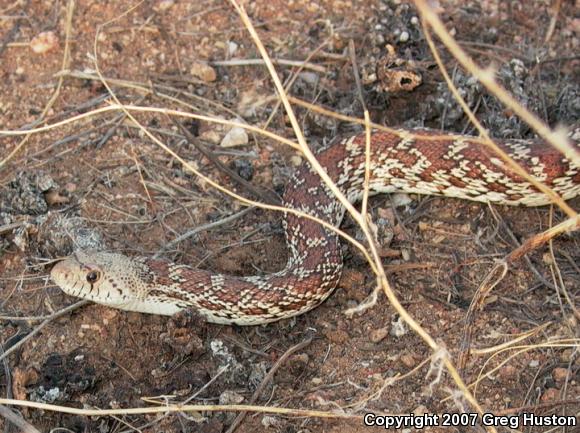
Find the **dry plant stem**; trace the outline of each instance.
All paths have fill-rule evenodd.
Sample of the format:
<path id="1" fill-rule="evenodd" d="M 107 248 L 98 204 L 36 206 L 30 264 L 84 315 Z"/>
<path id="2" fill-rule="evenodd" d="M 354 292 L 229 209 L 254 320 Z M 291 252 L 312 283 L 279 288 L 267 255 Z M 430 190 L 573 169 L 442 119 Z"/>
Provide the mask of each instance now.
<path id="1" fill-rule="evenodd" d="M 349 40 L 349 53 L 351 60 L 355 82 L 357 89 L 358 97 L 364 112 L 365 140 L 365 173 L 363 187 L 363 194 L 361 208 L 361 212 L 366 224 L 368 201 L 370 184 L 370 157 L 371 135 L 371 126 L 370 117 L 364 100 L 359 71 L 356 59 L 356 52 L 353 39 Z"/>
<path id="2" fill-rule="evenodd" d="M 561 0 L 556 0 L 554 5 L 552 6 L 553 12 L 553 14 L 550 21 L 549 27 L 546 33 L 544 40 L 544 44 L 547 44 L 550 40 L 556 27 L 557 21 L 561 6 Z"/>
<path id="3" fill-rule="evenodd" d="M 448 32 L 436 13 L 428 4 L 427 0 L 414 0 L 415 4 L 421 15 L 423 20 L 428 22 L 440 39 L 462 66 L 474 76 L 493 94 L 531 127 L 545 140 L 563 153 L 569 159 L 580 166 L 580 152 L 568 144 L 568 141 L 563 131 L 553 131 L 538 118 L 519 103 L 503 88 L 496 81 L 492 70 L 479 68 L 475 63 L 461 48 Z"/>
<path id="4" fill-rule="evenodd" d="M 206 383 L 200 388 L 181 403 L 182 405 L 187 404 L 194 399 L 206 389 L 228 369 L 228 365 L 221 367 L 215 375 Z M 142 397 L 142 401 L 152 404 L 160 405 L 161 406 L 167 402 L 167 399 L 164 397 L 160 397 L 159 399 L 147 397 Z M 161 421 L 166 418 L 171 414 L 167 413 L 155 419 L 155 420 L 143 426 L 139 426 L 142 432 L 146 427 L 154 425 L 161 422 Z"/>
<path id="5" fill-rule="evenodd" d="M 511 347 L 492 354 L 485 362 L 481 369 L 477 379 L 468 386 L 474 389 L 474 394 L 477 390 L 478 384 L 485 379 L 492 376 L 496 372 L 513 359 L 521 354 L 528 352 L 535 349 L 548 348 L 568 348 L 577 349 L 580 344 L 580 339 L 564 339 L 560 340 L 557 340 L 553 342 L 549 342 Z M 487 366 L 495 357 L 508 350 L 516 350 L 516 352 L 512 354 L 489 371 L 485 372 Z"/>
<path id="6" fill-rule="evenodd" d="M 397 375 L 393 377 L 388 377 L 383 379 L 383 383 L 380 388 L 369 395 L 354 403 L 349 404 L 341 407 L 344 409 L 347 408 L 355 408 L 355 412 L 364 409 L 366 405 L 369 401 L 376 401 L 380 399 L 384 391 L 387 387 L 392 386 L 396 383 L 400 381 L 409 377 L 418 371 L 431 361 L 428 357 L 420 363 L 412 369 L 406 373 L 402 375 Z"/>
<path id="7" fill-rule="evenodd" d="M 516 173 L 546 195 L 570 217 L 577 216 L 576 212 L 557 194 L 551 189 L 538 181 L 495 144 L 491 139 L 486 129 L 482 126 L 459 93 L 448 73 L 441 59 L 433 41 L 429 29 L 423 19 L 422 23 L 423 31 L 431 51 L 446 82 L 449 89 L 458 103 L 459 103 L 471 122 L 477 129 L 485 144 L 496 154 Z"/>
<path id="8" fill-rule="evenodd" d="M 570 218 L 551 228 L 526 240 L 520 247 L 510 253 L 504 260 L 508 263 L 514 262 L 526 254 L 544 244 L 562 233 L 577 230 L 580 228 L 580 215 L 573 218 Z"/>
<path id="9" fill-rule="evenodd" d="M 160 92 L 160 90 L 168 91 L 174 94 L 181 94 L 193 99 L 199 100 L 221 111 L 226 112 L 236 118 L 240 116 L 237 113 L 215 102 L 202 97 L 193 93 L 165 85 L 152 83 L 147 83 L 111 78 L 106 78 L 106 81 L 117 86 L 138 91 L 145 95 L 153 95 L 173 102 L 177 104 L 188 108 L 192 111 L 205 111 L 176 97 Z M 74 70 L 72 71 L 66 70 L 53 75 L 60 78 L 60 76 L 85 80 L 100 81 L 99 75 Z"/>
<path id="10" fill-rule="evenodd" d="M 0 406 L 0 417 L 4 418 L 15 426 L 19 428 L 22 433 L 40 433 L 40 431 L 30 424 L 24 420 L 21 416 L 4 406 Z"/>
<path id="11" fill-rule="evenodd" d="M 550 266 L 552 273 L 556 275 L 553 277 L 555 287 L 558 292 L 561 291 L 563 294 L 568 304 L 577 320 L 580 320 L 580 312 L 574 303 L 570 296 L 563 280 L 561 272 L 556 260 L 555 253 L 554 255 L 553 241 L 551 238 L 548 242 L 548 245 L 552 264 L 551 262 Z M 553 212 L 550 212 L 550 225 L 552 225 Z M 557 280 L 555 277 L 557 275 Z"/>
<path id="12" fill-rule="evenodd" d="M 374 271 L 383 290 L 390 302 L 410 328 L 414 330 L 431 348 L 441 360 L 468 402 L 482 415 L 483 410 L 465 385 L 457 370 L 444 350 L 420 325 L 403 307 L 388 283 L 375 243 L 366 223 L 366 218 L 358 212 L 346 199 L 319 164 L 307 145 L 291 106 L 286 96 L 282 85 L 264 47 L 243 8 L 234 0 L 230 0 L 250 33 L 262 57 L 265 61 L 280 97 L 282 100 L 298 140 L 300 147 L 313 169 L 317 171 L 321 178 L 345 207 L 359 225 L 369 243 L 369 247 L 374 264 Z M 489 432 L 497 433 L 495 427 L 488 427 Z"/>
<path id="13" fill-rule="evenodd" d="M 281 100 L 277 97 L 276 102 L 273 108 L 271 113 L 268 117 L 262 128 L 266 129 L 272 121 L 277 113 L 281 104 Z M 288 79 L 285 88 L 286 93 L 291 89 L 303 68 L 300 65 L 297 70 L 293 71 L 293 75 Z M 328 40 L 324 40 L 314 51 L 312 51 L 306 59 L 305 63 L 309 62 L 318 52 L 328 44 Z"/>
<path id="14" fill-rule="evenodd" d="M 318 72 L 322 73 L 326 73 L 326 67 L 315 64 L 309 63 L 308 59 L 304 61 L 297 60 L 271 59 L 274 64 L 295 67 L 299 67 L 305 69 L 309 69 Z M 234 59 L 232 60 L 216 61 L 210 62 L 210 65 L 219 66 L 238 66 L 259 65 L 261 66 L 265 64 L 264 60 L 260 59 Z"/>
<path id="15" fill-rule="evenodd" d="M 61 70 L 67 69 L 70 61 L 70 41 L 72 30 L 72 21 L 75 5 L 75 0 L 69 0 L 66 11 L 65 28 L 65 44 L 62 63 L 61 66 Z M 54 104 L 60 93 L 64 81 L 64 77 L 59 77 L 56 88 L 36 122 L 41 122 Z M 14 157 L 27 142 L 32 134 L 30 129 L 21 141 L 4 159 L 0 161 L 0 170 Z"/>
<path id="16" fill-rule="evenodd" d="M 481 355 L 485 354 L 494 353 L 507 348 L 526 339 L 536 335 L 540 332 L 544 331 L 546 328 L 552 324 L 552 322 L 547 322 L 513 339 L 501 344 L 494 346 L 485 348 L 477 349 L 472 349 L 470 354 L 477 355 Z"/>
<path id="17" fill-rule="evenodd" d="M 543 343 L 526 345 L 514 346 L 502 349 L 495 352 L 486 360 L 480 371 L 477 379 L 468 386 L 470 389 L 475 388 L 473 393 L 475 393 L 478 385 L 481 381 L 491 376 L 502 367 L 521 354 L 534 349 L 551 348 L 569 348 L 576 349 L 580 343 L 580 339 L 568 338 L 570 339 L 565 339 L 550 341 Z M 489 371 L 484 373 L 486 366 L 497 356 L 504 352 L 511 350 L 517 350 L 517 352 L 513 354 Z M 454 397 L 450 396 L 441 400 L 442 403 L 450 400 Z"/>
<path id="18" fill-rule="evenodd" d="M 71 123 L 103 113 L 111 111 L 121 111 L 123 112 L 130 111 L 152 113 L 177 116 L 225 125 L 242 128 L 250 131 L 278 141 L 298 150 L 297 144 L 291 140 L 285 138 L 274 133 L 246 124 L 213 117 L 189 113 L 181 111 L 162 108 L 148 107 L 129 105 L 124 105 L 119 102 L 87 112 L 83 113 L 55 123 L 41 127 L 33 128 L 25 131 L 17 130 L 0 130 L 0 136 L 18 136 L 49 131 Z"/>
<path id="19" fill-rule="evenodd" d="M 193 145 L 196 149 L 212 162 L 213 165 L 226 174 L 233 180 L 245 188 L 249 192 L 267 204 L 280 204 L 279 198 L 271 192 L 258 187 L 249 182 L 241 177 L 240 175 L 220 161 L 217 157 L 193 136 L 182 124 L 171 117 L 168 118 L 181 130 L 188 142 Z"/>
<path id="20" fill-rule="evenodd" d="M 234 214 L 228 216 L 219 220 L 199 226 L 182 234 L 176 238 L 161 247 L 158 252 L 153 255 L 153 258 L 157 258 L 165 251 L 171 248 L 175 245 L 184 240 L 194 236 L 199 233 L 203 231 L 209 230 L 215 228 L 233 221 L 239 218 L 254 209 L 253 207 L 246 207 L 246 208 Z"/>
<path id="21" fill-rule="evenodd" d="M 157 407 L 141 408 L 113 409 L 83 409 L 42 403 L 30 401 L 0 398 L 0 405 L 8 405 L 31 408 L 75 415 L 88 416 L 102 416 L 131 415 L 188 412 L 216 412 L 220 411 L 225 412 L 229 411 L 234 412 L 249 411 L 247 412 L 265 413 L 304 417 L 312 417 L 334 419 L 346 419 L 362 421 L 363 415 L 352 415 L 339 412 L 331 412 L 273 407 L 246 405 L 170 405 Z"/>
<path id="22" fill-rule="evenodd" d="M 261 394 L 266 386 L 270 383 L 278 369 L 287 361 L 290 356 L 298 351 L 303 349 L 309 345 L 313 341 L 311 336 L 301 342 L 289 348 L 277 361 L 264 378 L 253 394 L 249 402 L 249 404 L 253 405 Z M 226 433 L 233 433 L 241 423 L 248 412 L 240 412 L 232 424 L 231 424 Z"/>
<path id="23" fill-rule="evenodd" d="M 465 369 L 470 353 L 470 348 L 474 325 L 478 312 L 483 308 L 485 299 L 497 284 L 504 278 L 507 273 L 508 268 L 506 262 L 499 262 L 489 272 L 484 280 L 478 288 L 473 297 L 466 315 L 459 355 L 458 364 L 461 370 Z"/>

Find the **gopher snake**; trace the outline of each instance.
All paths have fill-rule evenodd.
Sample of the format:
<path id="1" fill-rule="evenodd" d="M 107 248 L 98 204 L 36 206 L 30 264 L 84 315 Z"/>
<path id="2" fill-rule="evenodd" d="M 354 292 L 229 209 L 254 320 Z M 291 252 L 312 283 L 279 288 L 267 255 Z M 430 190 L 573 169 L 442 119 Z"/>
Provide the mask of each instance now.
<path id="1" fill-rule="evenodd" d="M 117 253 L 99 252 L 91 253 L 79 252 L 54 266 L 51 277 L 66 293 L 125 310 L 167 315 L 191 308 L 210 322 L 226 324 L 251 325 L 271 322 L 303 313 L 315 307 L 327 298 L 336 286 L 341 274 L 342 260 L 338 234 L 311 220 L 285 212 L 283 222 L 289 253 L 288 263 L 282 271 L 264 276 L 236 277 L 146 257 L 128 257 Z M 395 132 L 373 132 L 371 143 L 370 192 L 375 193 L 401 191 L 411 193 L 438 195 L 499 204 L 537 206 L 549 203 L 547 197 L 510 170 L 476 138 L 425 131 L 399 130 Z M 547 144 L 512 140 L 497 144 L 530 173 L 565 199 L 570 199 L 580 193 L 580 167 L 569 161 Z M 365 137 L 361 134 L 336 140 L 317 154 L 317 158 L 332 179 L 351 202 L 361 199 L 365 168 Z M 306 162 L 293 175 L 282 198 L 284 206 L 302 211 L 338 226 L 343 218 L 344 208 Z"/>

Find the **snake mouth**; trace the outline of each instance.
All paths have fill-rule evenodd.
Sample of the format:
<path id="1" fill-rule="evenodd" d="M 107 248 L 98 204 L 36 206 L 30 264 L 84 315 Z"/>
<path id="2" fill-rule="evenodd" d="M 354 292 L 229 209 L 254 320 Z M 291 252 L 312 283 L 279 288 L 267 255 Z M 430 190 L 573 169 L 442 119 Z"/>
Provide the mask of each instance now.
<path id="1" fill-rule="evenodd" d="M 66 293 L 72 294 L 78 280 L 79 265 L 72 257 L 67 259 L 64 259 L 56 263 L 51 269 L 50 274 L 52 281 Z"/>

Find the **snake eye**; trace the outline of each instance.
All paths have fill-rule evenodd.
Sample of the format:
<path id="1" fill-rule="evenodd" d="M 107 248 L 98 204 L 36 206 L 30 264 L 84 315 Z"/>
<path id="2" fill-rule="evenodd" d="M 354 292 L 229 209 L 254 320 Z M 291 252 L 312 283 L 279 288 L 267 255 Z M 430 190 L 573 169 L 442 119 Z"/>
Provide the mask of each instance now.
<path id="1" fill-rule="evenodd" d="M 93 284 L 97 282 L 100 278 L 101 277 L 101 273 L 93 270 L 94 271 L 89 271 L 86 275 L 86 279 L 88 283 Z"/>

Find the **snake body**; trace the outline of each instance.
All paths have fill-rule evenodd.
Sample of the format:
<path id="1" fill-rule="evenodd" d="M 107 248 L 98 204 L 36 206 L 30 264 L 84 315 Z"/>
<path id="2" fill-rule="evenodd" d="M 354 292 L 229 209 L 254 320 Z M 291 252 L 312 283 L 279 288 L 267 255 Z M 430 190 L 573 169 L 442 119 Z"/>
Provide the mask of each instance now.
<path id="1" fill-rule="evenodd" d="M 283 222 L 289 253 L 287 265 L 282 271 L 268 275 L 237 277 L 147 257 L 129 257 L 121 254 L 105 252 L 77 252 L 54 267 L 51 273 L 52 279 L 68 294 L 125 310 L 170 315 L 185 309 L 193 309 L 211 323 L 252 325 L 271 322 L 301 314 L 315 307 L 328 297 L 336 286 L 341 274 L 342 260 L 338 234 L 309 219 L 285 212 Z M 549 199 L 528 182 L 517 175 L 476 138 L 428 131 L 397 130 L 392 132 L 374 131 L 371 138 L 370 171 L 370 194 L 402 192 L 445 196 L 508 205 L 538 206 L 548 204 Z M 497 143 L 501 148 L 526 170 L 565 199 L 580 195 L 580 167 L 562 156 L 558 151 L 541 142 L 512 140 Z M 361 134 L 337 139 L 317 154 L 318 161 L 350 202 L 361 199 L 365 172 L 365 136 Z M 283 206 L 302 211 L 338 226 L 344 216 L 344 208 L 306 161 L 292 176 L 283 197 Z"/>

